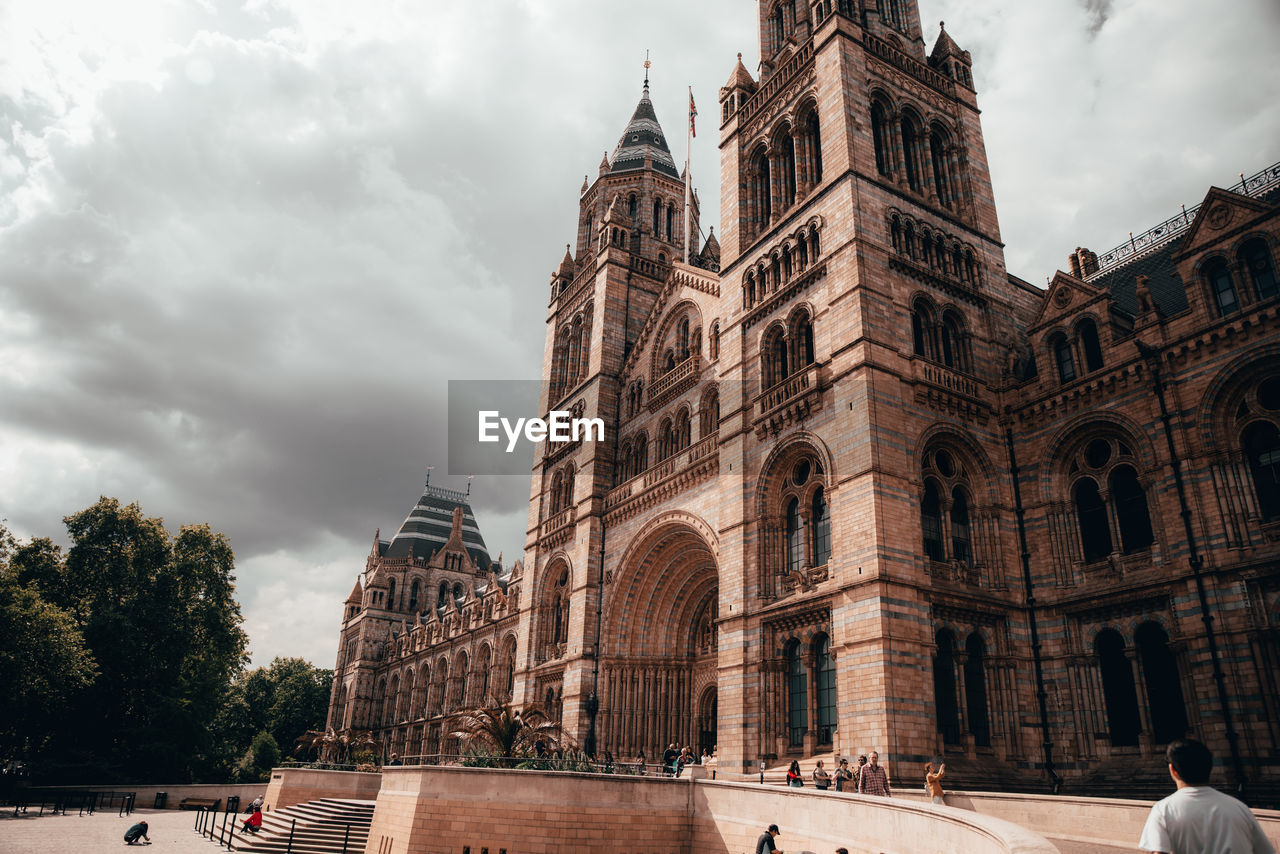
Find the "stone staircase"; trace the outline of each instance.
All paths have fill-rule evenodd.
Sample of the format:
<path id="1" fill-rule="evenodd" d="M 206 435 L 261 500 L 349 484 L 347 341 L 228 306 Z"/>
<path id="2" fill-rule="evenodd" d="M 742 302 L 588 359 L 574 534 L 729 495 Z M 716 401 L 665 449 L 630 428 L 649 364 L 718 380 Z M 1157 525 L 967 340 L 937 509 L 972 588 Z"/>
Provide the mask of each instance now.
<path id="1" fill-rule="evenodd" d="M 323 798 L 264 813 L 262 829 L 256 834 L 239 832 L 244 816 L 238 816 L 234 849 L 265 854 L 283 854 L 287 851 L 298 854 L 364 854 L 375 805 L 374 801 Z"/>

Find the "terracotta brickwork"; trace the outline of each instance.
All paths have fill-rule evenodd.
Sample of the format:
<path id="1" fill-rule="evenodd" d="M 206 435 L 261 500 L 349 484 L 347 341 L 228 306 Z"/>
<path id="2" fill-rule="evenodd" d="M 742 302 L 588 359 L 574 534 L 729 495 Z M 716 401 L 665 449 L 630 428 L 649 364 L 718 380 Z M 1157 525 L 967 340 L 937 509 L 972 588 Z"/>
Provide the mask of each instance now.
<path id="1" fill-rule="evenodd" d="M 720 768 L 735 772 L 813 754 L 879 751 L 892 768 L 942 755 L 986 771 L 990 786 L 1044 787 L 1047 761 L 1071 784 L 1103 794 L 1116 769 L 1160 787 L 1163 744 L 1184 732 L 1207 740 L 1234 781 L 1231 740 L 1251 782 L 1272 785 L 1280 746 L 1280 301 L 1276 166 L 1230 189 L 1212 189 L 1201 206 L 1104 256 L 1078 248 L 1045 291 L 1007 273 L 969 55 L 943 30 L 927 51 L 915 3 L 760 2 L 761 79 L 737 62 L 721 94 L 721 227 L 683 264 L 680 234 L 698 233 L 646 89 L 617 150 L 583 186 L 577 240 L 550 281 L 542 406 L 605 419 L 606 441 L 541 447 L 534 464 L 524 561 L 505 589 L 506 604 L 448 637 L 470 645 L 484 632 L 514 637 L 513 698 L 548 707 L 580 744 L 652 761 L 669 742 L 719 747 Z M 367 660 L 348 675 L 373 700 L 390 665 Z"/>

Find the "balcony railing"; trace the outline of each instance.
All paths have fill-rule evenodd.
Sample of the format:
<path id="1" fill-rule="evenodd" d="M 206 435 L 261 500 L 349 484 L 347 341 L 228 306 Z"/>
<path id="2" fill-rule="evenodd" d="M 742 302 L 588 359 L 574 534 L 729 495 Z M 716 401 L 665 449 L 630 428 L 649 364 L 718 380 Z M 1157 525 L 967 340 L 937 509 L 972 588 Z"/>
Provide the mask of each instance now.
<path id="1" fill-rule="evenodd" d="M 1128 241 L 1098 256 L 1098 271 L 1085 278 L 1092 279 L 1101 275 L 1109 269 L 1146 253 L 1170 241 L 1188 229 L 1194 221 L 1201 208 L 1199 204 L 1189 208 L 1184 208 L 1180 213 L 1136 236 L 1131 233 Z M 1276 163 L 1248 178 L 1243 178 L 1232 190 L 1254 198 L 1267 192 L 1280 183 L 1280 163 Z"/>
<path id="2" fill-rule="evenodd" d="M 718 449 L 718 433 L 713 433 L 698 442 L 651 467 L 641 474 L 621 484 L 606 494 L 605 499 L 606 512 L 611 510 L 674 478 L 701 463 L 708 458 L 715 455 Z"/>
<path id="3" fill-rule="evenodd" d="M 757 416 L 763 417 L 817 388 L 818 374 L 816 364 L 811 364 L 767 390 L 756 398 Z"/>
<path id="4" fill-rule="evenodd" d="M 938 91 L 949 96 L 954 96 L 954 81 L 931 68 L 926 64 L 902 52 L 886 41 L 869 33 L 864 33 L 864 43 L 873 54 Z"/>
<path id="5" fill-rule="evenodd" d="M 775 94 L 779 91 L 800 71 L 813 56 L 813 47 L 812 40 L 807 40 L 785 65 L 766 78 L 757 90 L 747 101 L 740 112 L 746 121 Z"/>
<path id="6" fill-rule="evenodd" d="M 700 354 L 694 353 L 657 379 L 650 389 L 648 397 L 648 407 L 650 411 L 655 411 L 677 394 L 694 384 L 700 372 Z"/>
<path id="7" fill-rule="evenodd" d="M 542 524 L 540 536 L 544 538 L 551 536 L 574 524 L 576 516 L 576 506 L 571 506 L 547 518 Z"/>

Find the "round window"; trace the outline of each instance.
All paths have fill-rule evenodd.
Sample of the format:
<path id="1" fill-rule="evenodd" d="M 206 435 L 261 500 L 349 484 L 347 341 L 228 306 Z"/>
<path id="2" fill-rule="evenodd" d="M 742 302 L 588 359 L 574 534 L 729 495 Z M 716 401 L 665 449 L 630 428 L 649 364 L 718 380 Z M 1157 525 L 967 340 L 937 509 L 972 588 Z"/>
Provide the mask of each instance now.
<path id="1" fill-rule="evenodd" d="M 1087 446 L 1085 453 L 1085 460 L 1088 465 L 1093 468 L 1099 468 L 1107 463 L 1111 457 L 1112 451 L 1110 443 L 1102 439 L 1096 439 Z"/>
<path id="2" fill-rule="evenodd" d="M 806 459 L 797 463 L 793 471 L 792 480 L 797 485 L 803 485 L 809 479 L 811 472 L 811 467 L 810 462 Z"/>

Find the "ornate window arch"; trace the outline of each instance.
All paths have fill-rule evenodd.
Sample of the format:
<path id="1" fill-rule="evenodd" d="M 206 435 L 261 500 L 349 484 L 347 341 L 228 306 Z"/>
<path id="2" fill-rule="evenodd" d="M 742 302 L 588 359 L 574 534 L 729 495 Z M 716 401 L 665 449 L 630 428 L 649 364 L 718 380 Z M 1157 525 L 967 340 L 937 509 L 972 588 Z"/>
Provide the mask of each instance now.
<path id="1" fill-rule="evenodd" d="M 979 471 L 953 442 L 938 440 L 927 445 L 921 463 L 921 490 L 920 507 L 923 554 L 932 563 L 950 563 L 954 579 L 976 582 L 978 575 L 979 553 L 990 554 L 990 543 L 980 543 L 980 536 L 988 536 L 988 521 L 975 503 L 979 484 L 974 481 L 974 474 Z"/>
<path id="2" fill-rule="evenodd" d="M 1215 256 L 1204 263 L 1201 269 L 1201 275 L 1207 288 L 1211 301 L 1219 316 L 1225 317 L 1240 310 L 1239 295 L 1230 269 L 1226 259 L 1220 256 Z"/>
<path id="3" fill-rule="evenodd" d="M 1243 242 L 1239 254 L 1240 268 L 1248 275 L 1253 288 L 1253 297 L 1259 301 L 1266 300 L 1280 295 L 1280 281 L 1277 277 L 1276 268 L 1269 245 L 1264 237 L 1253 237 Z"/>
<path id="4" fill-rule="evenodd" d="M 1079 346 L 1083 364 L 1086 372 L 1092 372 L 1102 369 L 1104 361 L 1096 323 L 1088 316 L 1078 321 L 1075 327 L 1076 339 Z"/>
<path id="5" fill-rule="evenodd" d="M 717 385 L 712 384 L 703 394 L 699 408 L 699 440 L 706 438 L 717 432 L 720 418 L 720 405 Z"/>
<path id="6" fill-rule="evenodd" d="M 763 336 L 760 351 L 762 383 L 763 389 L 771 388 L 786 379 L 789 374 L 789 346 L 786 330 L 780 323 L 775 323 L 768 328 Z"/>
<path id="7" fill-rule="evenodd" d="M 890 118 L 892 111 L 883 100 L 873 94 L 870 112 L 871 131 L 873 139 L 876 169 L 881 176 L 892 177 L 895 171 L 894 166 L 895 161 Z"/>
<path id="8" fill-rule="evenodd" d="M 1070 339 L 1063 332 L 1057 332 L 1049 338 L 1049 350 L 1057 369 L 1057 375 L 1060 383 L 1064 385 L 1075 381 L 1078 376 L 1074 352 Z"/>
<path id="9" fill-rule="evenodd" d="M 790 365 L 787 374 L 795 374 L 815 361 L 814 330 L 810 309 L 806 306 L 800 306 L 792 312 L 789 318 L 786 339 L 791 342 Z"/>
<path id="10" fill-rule="evenodd" d="M 830 487 L 821 457 L 808 443 L 802 441 L 780 451 L 766 466 L 760 482 L 758 511 L 760 520 L 759 548 L 762 589 L 772 590 L 780 578 L 788 588 L 826 578 L 832 543 L 827 503 Z M 815 517 L 815 509 L 824 512 L 824 517 Z"/>
<path id="11" fill-rule="evenodd" d="M 959 195 L 956 179 L 955 157 L 950 133 L 940 122 L 933 122 L 930 128 L 929 148 L 935 194 L 940 204 L 952 210 L 958 206 Z"/>
<path id="12" fill-rule="evenodd" d="M 926 156 L 925 149 L 927 138 L 922 121 L 913 109 L 905 109 L 900 124 L 900 135 L 902 147 L 905 183 L 913 192 L 920 193 L 924 192 L 924 181 Z"/>
<path id="13" fill-rule="evenodd" d="M 1108 431 L 1093 434 L 1077 445 L 1075 451 L 1067 457 L 1069 492 L 1075 509 L 1083 557 L 1086 563 L 1104 560 L 1114 553 L 1131 554 L 1151 547 L 1155 540 L 1145 487 L 1139 476 L 1139 462 L 1128 439 Z"/>

